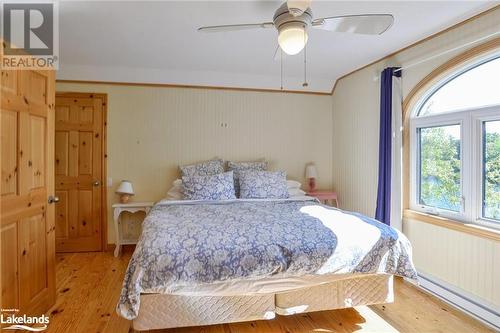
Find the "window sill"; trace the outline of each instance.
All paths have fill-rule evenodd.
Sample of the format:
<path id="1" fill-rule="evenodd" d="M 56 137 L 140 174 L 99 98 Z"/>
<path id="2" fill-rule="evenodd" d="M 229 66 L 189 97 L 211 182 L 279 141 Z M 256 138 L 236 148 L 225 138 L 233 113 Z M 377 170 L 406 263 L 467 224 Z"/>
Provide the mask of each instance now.
<path id="1" fill-rule="evenodd" d="M 476 224 L 469 223 L 465 223 L 438 216 L 433 215 L 408 209 L 406 209 L 403 215 L 403 219 L 407 219 L 414 220 L 418 222 L 423 222 L 446 228 L 469 234 L 475 236 L 489 239 L 497 241 L 500 241 L 500 230 Z"/>

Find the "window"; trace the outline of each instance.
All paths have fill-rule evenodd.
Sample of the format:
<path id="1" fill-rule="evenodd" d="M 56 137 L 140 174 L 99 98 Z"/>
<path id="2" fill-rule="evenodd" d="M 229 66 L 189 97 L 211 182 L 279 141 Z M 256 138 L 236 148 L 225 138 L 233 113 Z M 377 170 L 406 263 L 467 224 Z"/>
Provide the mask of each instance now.
<path id="1" fill-rule="evenodd" d="M 411 167 L 410 205 L 412 209 L 438 215 L 465 222 L 481 223 L 500 228 L 500 56 L 496 55 L 460 70 L 430 90 L 418 105 L 410 122 Z"/>
<path id="2" fill-rule="evenodd" d="M 483 150 L 483 216 L 489 219 L 500 220 L 500 121 L 491 121 L 483 123 L 483 137 L 484 139 Z"/>
<path id="3" fill-rule="evenodd" d="M 461 211 L 461 174 L 460 125 L 450 125 L 448 126 L 419 128 L 419 146 L 420 160 L 419 169 L 419 204 L 457 212 Z"/>
<path id="4" fill-rule="evenodd" d="M 492 105 L 500 105 L 500 57 L 481 64 L 480 65 L 460 74 L 451 80 L 449 80 L 437 90 L 430 95 L 420 109 L 418 115 L 423 116 L 455 111 L 463 109 L 477 108 Z M 469 93 L 474 90 L 474 94 Z"/>

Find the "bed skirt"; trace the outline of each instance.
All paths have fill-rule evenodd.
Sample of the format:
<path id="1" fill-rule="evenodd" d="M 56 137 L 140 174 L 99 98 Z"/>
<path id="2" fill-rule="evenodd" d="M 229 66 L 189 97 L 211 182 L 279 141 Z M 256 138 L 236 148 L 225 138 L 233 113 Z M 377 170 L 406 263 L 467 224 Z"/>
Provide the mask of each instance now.
<path id="1" fill-rule="evenodd" d="M 376 304 L 393 302 L 394 297 L 393 288 L 393 276 L 385 274 L 372 274 L 343 279 L 311 287 L 275 294 L 268 294 L 243 296 L 186 296 L 163 294 L 141 294 L 141 305 L 138 317 L 133 320 L 133 329 L 138 331 L 182 327 L 209 325 L 236 322 L 273 319 L 277 315 L 291 315 L 300 313 L 338 309 L 364 305 Z"/>

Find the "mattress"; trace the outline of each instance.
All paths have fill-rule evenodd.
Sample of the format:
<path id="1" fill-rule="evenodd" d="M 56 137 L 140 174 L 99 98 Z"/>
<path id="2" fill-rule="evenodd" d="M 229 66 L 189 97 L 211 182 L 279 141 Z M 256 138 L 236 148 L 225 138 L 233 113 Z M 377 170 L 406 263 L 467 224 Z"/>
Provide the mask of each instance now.
<path id="1" fill-rule="evenodd" d="M 332 281 L 287 292 L 274 294 L 229 296 L 191 296 L 160 294 L 144 294 L 140 296 L 141 307 L 138 315 L 133 322 L 134 329 L 138 331 L 179 327 L 208 325 L 225 323 L 273 319 L 276 314 L 283 315 L 334 309 L 363 305 L 393 302 L 392 276 L 385 274 L 370 274 L 341 279 L 337 277 Z"/>
<path id="2" fill-rule="evenodd" d="M 335 281 L 367 276 L 367 274 L 356 273 L 358 274 L 348 273 L 346 274 L 332 274 L 316 275 L 310 274 L 301 276 L 279 277 L 273 277 L 254 279 L 242 279 L 206 284 L 202 284 L 185 287 L 180 287 L 168 294 L 172 295 L 187 296 L 229 296 L 273 294 L 312 287 L 333 282 Z"/>
<path id="3" fill-rule="evenodd" d="M 267 319 L 273 319 L 275 315 L 274 295 L 246 296 L 184 296 L 157 294 L 141 295 L 141 309 L 138 317 L 134 320 L 133 324 L 134 330 L 148 330 L 166 328 L 209 325 L 221 323 L 249 321 Z"/>
<path id="4" fill-rule="evenodd" d="M 363 305 L 393 302 L 394 298 L 393 287 L 393 279 L 392 275 L 378 274 L 368 276 L 343 279 L 330 283 L 308 288 L 282 293 L 276 294 L 275 298 L 276 312 L 281 315 L 290 315 L 298 313 L 310 312 L 353 307 Z"/>
<path id="5" fill-rule="evenodd" d="M 124 318 L 132 320 L 139 314 L 141 293 L 196 296 L 232 296 L 277 293 L 328 282 L 329 275 L 364 274 L 386 273 L 414 279 L 417 275 L 411 259 L 411 246 L 407 238 L 397 230 L 360 214 L 342 211 L 321 205 L 315 201 L 294 199 L 240 200 L 222 201 L 187 201 L 156 204 L 144 221 L 142 233 L 126 272 L 117 310 Z M 298 277 L 315 275 L 313 283 Z"/>

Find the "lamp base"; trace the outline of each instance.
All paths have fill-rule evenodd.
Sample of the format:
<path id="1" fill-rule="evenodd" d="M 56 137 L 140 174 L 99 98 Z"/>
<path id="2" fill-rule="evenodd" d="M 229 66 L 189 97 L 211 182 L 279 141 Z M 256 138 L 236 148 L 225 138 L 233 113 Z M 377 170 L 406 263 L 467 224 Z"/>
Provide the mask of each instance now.
<path id="1" fill-rule="evenodd" d="M 316 183 L 315 178 L 309 178 L 309 192 L 314 192 L 316 189 Z"/>
<path id="2" fill-rule="evenodd" d="M 120 203 L 124 204 L 129 202 L 131 195 L 127 194 L 121 194 L 120 197 Z"/>

